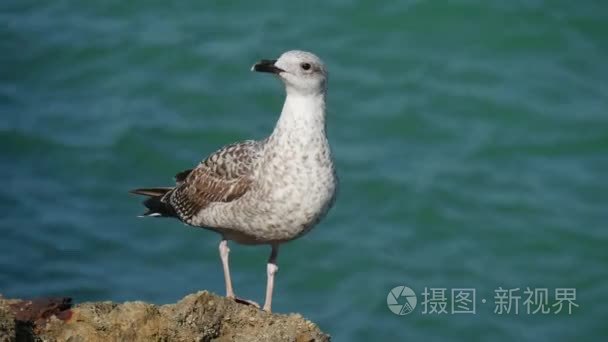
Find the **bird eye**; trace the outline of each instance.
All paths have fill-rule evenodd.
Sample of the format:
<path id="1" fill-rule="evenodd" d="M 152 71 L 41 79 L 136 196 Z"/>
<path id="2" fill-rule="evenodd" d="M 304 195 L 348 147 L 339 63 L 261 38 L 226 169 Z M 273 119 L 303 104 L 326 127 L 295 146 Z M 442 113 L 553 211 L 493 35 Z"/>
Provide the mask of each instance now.
<path id="1" fill-rule="evenodd" d="M 311 68 L 311 64 L 307 63 L 302 63 L 301 65 L 302 69 L 307 70 L 309 70 Z"/>

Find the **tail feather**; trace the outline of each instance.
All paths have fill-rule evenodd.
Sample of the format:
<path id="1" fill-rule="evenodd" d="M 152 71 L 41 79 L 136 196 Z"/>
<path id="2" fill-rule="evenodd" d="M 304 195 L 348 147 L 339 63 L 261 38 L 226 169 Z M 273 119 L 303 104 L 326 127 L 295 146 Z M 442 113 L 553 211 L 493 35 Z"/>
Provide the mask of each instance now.
<path id="1" fill-rule="evenodd" d="M 162 196 L 173 189 L 173 187 L 157 187 L 155 188 L 140 188 L 131 190 L 128 192 L 135 194 L 149 196 Z"/>
<path id="2" fill-rule="evenodd" d="M 131 193 L 150 197 L 143 201 L 143 205 L 148 209 L 145 213 L 140 216 L 144 217 L 146 216 L 159 217 L 178 217 L 175 211 L 171 205 L 162 201 L 162 198 L 169 192 L 174 189 L 171 187 L 165 187 L 161 188 L 145 188 L 135 189 L 130 191 Z"/>

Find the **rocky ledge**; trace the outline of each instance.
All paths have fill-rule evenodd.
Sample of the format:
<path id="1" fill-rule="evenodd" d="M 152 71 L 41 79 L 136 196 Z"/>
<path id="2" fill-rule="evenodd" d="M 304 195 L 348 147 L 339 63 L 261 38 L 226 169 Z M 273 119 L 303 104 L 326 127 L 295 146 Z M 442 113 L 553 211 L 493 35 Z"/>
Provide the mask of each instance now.
<path id="1" fill-rule="evenodd" d="M 330 337 L 322 332 L 315 324 L 305 319 L 300 314 L 272 314 L 205 291 L 186 296 L 177 303 L 159 306 L 142 302 L 113 303 L 109 302 L 95 302 L 72 305 L 70 298 L 51 298 L 28 300 L 5 299 L 0 296 L 0 341 L 197 341 L 295 341 L 300 342 L 329 341 Z"/>

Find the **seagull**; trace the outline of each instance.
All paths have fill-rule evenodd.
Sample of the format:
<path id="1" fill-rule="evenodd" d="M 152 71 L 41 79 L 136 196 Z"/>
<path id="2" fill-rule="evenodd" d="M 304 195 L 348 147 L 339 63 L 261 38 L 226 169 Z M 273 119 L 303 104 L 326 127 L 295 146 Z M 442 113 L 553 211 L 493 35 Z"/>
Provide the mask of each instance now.
<path id="1" fill-rule="evenodd" d="M 309 52 L 294 50 L 283 53 L 277 60 L 264 59 L 253 65 L 251 71 L 275 74 L 285 85 L 286 97 L 280 116 L 271 135 L 262 140 L 248 140 L 228 145 L 211 154 L 194 168 L 180 172 L 175 177 L 175 185 L 171 187 L 143 188 L 131 190 L 132 193 L 149 197 L 143 203 L 147 210 L 142 216 L 159 217 L 173 217 L 188 225 L 208 229 L 220 234 L 219 252 L 224 274 L 226 297 L 241 301 L 235 296 L 230 275 L 228 241 L 249 245 L 269 245 L 271 250 L 267 265 L 266 295 L 263 310 L 271 312 L 274 277 L 278 270 L 277 259 L 280 245 L 304 235 L 325 217 L 335 201 L 338 181 L 330 147 L 326 134 L 326 113 L 327 69 L 320 58 Z"/>

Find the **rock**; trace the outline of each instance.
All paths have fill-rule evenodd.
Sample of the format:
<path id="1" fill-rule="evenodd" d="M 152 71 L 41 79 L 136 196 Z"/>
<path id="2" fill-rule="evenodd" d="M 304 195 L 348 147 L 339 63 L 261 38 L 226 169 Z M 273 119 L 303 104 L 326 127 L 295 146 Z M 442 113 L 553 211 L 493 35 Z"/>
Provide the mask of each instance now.
<path id="1" fill-rule="evenodd" d="M 55 298 L 27 300 L 10 300 L 0 297 L 0 342 L 11 341 L 140 341 L 292 341 L 300 342 L 329 341 L 330 337 L 322 332 L 315 324 L 305 319 L 300 314 L 272 314 L 205 291 L 186 296 L 177 303 L 159 306 L 142 302 L 126 302 L 120 304 L 109 302 L 82 303 L 72 307 L 70 298 Z"/>

